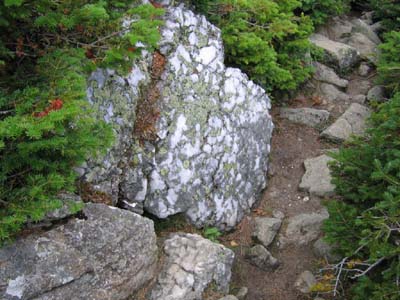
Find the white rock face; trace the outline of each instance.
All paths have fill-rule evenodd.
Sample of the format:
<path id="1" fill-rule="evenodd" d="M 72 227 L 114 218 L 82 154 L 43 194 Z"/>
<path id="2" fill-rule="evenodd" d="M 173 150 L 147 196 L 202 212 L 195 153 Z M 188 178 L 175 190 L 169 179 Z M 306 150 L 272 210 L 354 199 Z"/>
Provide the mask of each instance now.
<path id="1" fill-rule="evenodd" d="M 202 299 L 201 295 L 206 288 L 214 281 L 218 290 L 224 293 L 228 293 L 231 274 L 231 269 L 234 257 L 234 253 L 229 249 L 220 244 L 214 243 L 198 235 L 190 234 L 175 234 L 164 242 L 164 251 L 166 256 L 163 268 L 159 275 L 155 286 L 150 293 L 150 300 L 193 300 Z"/>
<path id="2" fill-rule="evenodd" d="M 97 71 L 89 81 L 88 99 L 98 111 L 100 117 L 113 124 L 118 140 L 106 157 L 96 162 L 91 161 L 86 165 L 83 178 L 97 189 L 111 195 L 115 202 L 130 204 L 125 206 L 139 212 L 143 209 L 161 218 L 183 212 L 195 226 L 213 225 L 225 230 L 236 225 L 255 202 L 262 189 L 266 186 L 267 163 L 273 126 L 269 112 L 271 102 L 263 89 L 253 83 L 238 69 L 226 68 L 223 63 L 224 52 L 220 30 L 206 21 L 204 17 L 196 15 L 182 7 L 167 8 L 164 26 L 161 31 L 160 52 L 166 59 L 165 69 L 156 85 L 161 95 L 157 102 L 161 114 L 156 122 L 157 140 L 140 145 L 133 134 L 136 114 L 143 92 L 151 82 L 151 57 L 145 58 L 133 68 L 131 74 L 124 79 L 111 71 Z"/>

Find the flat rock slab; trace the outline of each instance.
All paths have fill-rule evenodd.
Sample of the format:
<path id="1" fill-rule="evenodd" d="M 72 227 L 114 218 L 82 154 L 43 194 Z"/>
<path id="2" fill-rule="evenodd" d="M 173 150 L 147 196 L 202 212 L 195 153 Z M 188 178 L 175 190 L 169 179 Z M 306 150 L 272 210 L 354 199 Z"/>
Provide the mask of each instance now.
<path id="1" fill-rule="evenodd" d="M 350 101 L 350 96 L 340 90 L 334 85 L 326 83 L 322 83 L 319 87 L 319 96 L 321 96 L 323 100 L 325 100 L 330 103 L 341 102 L 346 102 Z"/>
<path id="2" fill-rule="evenodd" d="M 364 134 L 366 127 L 366 121 L 370 115 L 370 110 L 366 107 L 357 103 L 353 103 L 343 115 L 333 124 L 324 131 L 322 132 L 321 136 L 328 139 L 338 142 L 342 142 L 348 140 L 353 134 L 358 136 Z"/>
<path id="3" fill-rule="evenodd" d="M 341 78 L 337 75 L 333 69 L 318 62 L 315 62 L 313 65 L 315 69 L 314 79 L 318 81 L 329 83 L 335 85 L 339 87 L 343 87 L 344 88 L 348 86 L 349 82 L 350 81 Z"/>
<path id="4" fill-rule="evenodd" d="M 341 73 L 349 71 L 352 67 L 358 63 L 360 59 L 358 51 L 353 47 L 350 46 L 343 43 L 333 41 L 324 36 L 320 34 L 314 34 L 310 37 L 310 41 L 316 46 L 321 48 L 325 51 L 327 63 L 336 69 Z"/>
<path id="5" fill-rule="evenodd" d="M 315 158 L 307 159 L 304 163 L 306 171 L 301 181 L 300 185 L 300 189 L 308 191 L 312 195 L 323 197 L 330 196 L 334 194 L 335 186 L 331 182 L 332 179 L 328 165 L 328 163 L 334 160 L 334 159 L 326 155 L 322 155 Z"/>
<path id="6" fill-rule="evenodd" d="M 321 232 L 321 228 L 323 221 L 330 217 L 328 213 L 325 209 L 315 213 L 306 214 L 302 214 L 292 217 L 288 221 L 288 225 L 286 230 L 285 235 L 280 237 L 281 246 L 284 247 L 290 244 L 295 244 L 301 246 L 306 245 L 315 240 L 320 236 Z"/>
<path id="7" fill-rule="evenodd" d="M 102 299 L 117 300 L 127 299 L 136 291 L 141 288 L 154 276 L 157 260 L 157 248 L 153 222 L 148 219 L 127 211 L 109 207 L 103 204 L 87 204 L 83 211 L 86 219 L 71 219 L 65 224 L 47 232 L 22 238 L 11 245 L 0 249 L 0 299 L 7 300 L 56 300 L 65 299 L 84 300 L 91 299 L 98 300 Z"/>
<path id="8" fill-rule="evenodd" d="M 378 44 L 376 44 L 363 34 L 358 32 L 352 34 L 347 44 L 355 48 L 360 54 L 362 58 L 367 60 L 376 65 L 378 60 L 379 54 L 380 52 L 378 48 Z"/>
<path id="9" fill-rule="evenodd" d="M 268 247 L 273 241 L 282 224 L 282 220 L 277 218 L 258 217 L 254 219 L 254 230 L 252 234 L 253 239 L 255 239 L 257 243 L 258 242 L 259 242 L 266 247 Z"/>
<path id="10" fill-rule="evenodd" d="M 270 271 L 276 269 L 279 265 L 279 261 L 275 258 L 272 255 L 264 246 L 260 245 L 256 245 L 247 251 L 246 256 L 252 264 L 263 270 Z"/>
<path id="11" fill-rule="evenodd" d="M 327 110 L 321 110 L 310 108 L 282 108 L 280 111 L 280 116 L 289 120 L 293 122 L 306 125 L 312 127 L 318 127 L 327 122 L 329 118 L 330 114 Z"/>
<path id="12" fill-rule="evenodd" d="M 163 267 L 159 275 L 155 286 L 150 293 L 150 300 L 193 300 L 202 299 L 202 293 L 211 283 L 215 283 L 217 290 L 226 294 L 229 290 L 229 284 L 231 277 L 231 269 L 234 258 L 234 253 L 229 249 L 220 244 L 212 242 L 198 235 L 192 234 L 174 234 L 164 242 L 164 252 L 166 256 Z"/>

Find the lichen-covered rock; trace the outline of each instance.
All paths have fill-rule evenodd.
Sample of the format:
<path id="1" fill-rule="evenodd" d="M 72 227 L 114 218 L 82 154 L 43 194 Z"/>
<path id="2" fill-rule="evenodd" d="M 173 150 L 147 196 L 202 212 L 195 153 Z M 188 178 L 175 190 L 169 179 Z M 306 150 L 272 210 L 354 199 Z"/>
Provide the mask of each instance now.
<path id="1" fill-rule="evenodd" d="M 105 192 L 125 207 L 139 212 L 143 209 L 161 218 L 183 212 L 195 226 L 213 225 L 223 229 L 233 228 L 255 202 L 257 197 L 266 184 L 267 162 L 273 125 L 269 113 L 270 101 L 263 89 L 253 83 L 238 69 L 226 68 L 223 63 L 224 54 L 220 30 L 201 17 L 181 7 L 172 7 L 167 9 L 164 26 L 161 31 L 160 54 L 165 60 L 157 81 L 152 75 L 154 62 L 150 54 L 132 68 L 132 72 L 126 77 L 122 77 L 111 71 L 98 70 L 89 80 L 88 98 L 98 112 L 99 117 L 103 118 L 114 126 L 117 138 L 116 144 L 103 159 L 88 162 L 83 168 L 83 178 L 97 190 Z M 134 132 L 138 132 L 137 114 L 143 110 L 142 101 L 150 96 L 157 100 L 158 115 L 154 118 L 155 138 L 140 142 Z"/>
<path id="2" fill-rule="evenodd" d="M 231 269 L 234 257 L 234 253 L 229 249 L 221 245 L 194 234 L 175 234 L 165 241 L 164 248 L 165 258 L 163 267 L 159 275 L 156 283 L 150 293 L 149 299 L 154 300 L 198 300 L 202 299 L 202 293 L 211 283 L 215 283 L 216 289 L 223 293 L 229 292 L 229 284 L 231 277 Z"/>
<path id="3" fill-rule="evenodd" d="M 248 250 L 246 254 L 246 256 L 253 265 L 257 266 L 257 267 L 267 271 L 271 271 L 279 267 L 279 261 L 274 257 L 272 255 L 264 246 L 260 245 L 256 245 Z"/>
<path id="4" fill-rule="evenodd" d="M 130 212 L 107 206 L 103 204 L 88 204 L 83 211 L 86 219 L 72 219 L 65 224 L 46 232 L 23 237 L 11 245 L 0 249 L 0 298 L 6 300 L 28 299 L 33 300 L 54 300 L 65 299 L 84 300 L 91 299 L 95 300 L 108 299 L 113 300 L 126 299 L 145 284 L 154 275 L 157 259 L 157 252 L 156 239 L 152 221 Z"/>

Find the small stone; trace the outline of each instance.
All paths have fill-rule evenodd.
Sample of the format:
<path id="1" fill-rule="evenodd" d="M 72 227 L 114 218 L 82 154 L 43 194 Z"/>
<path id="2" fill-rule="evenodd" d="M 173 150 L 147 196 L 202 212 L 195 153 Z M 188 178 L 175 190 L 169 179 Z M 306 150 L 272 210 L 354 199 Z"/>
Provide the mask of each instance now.
<path id="1" fill-rule="evenodd" d="M 329 244 L 322 239 L 324 238 L 320 238 L 315 242 L 313 246 L 313 250 L 314 254 L 318 257 L 327 259 L 328 261 L 332 263 L 337 261 L 340 260 L 340 256 L 333 254 L 333 252 L 334 248 Z"/>
<path id="2" fill-rule="evenodd" d="M 338 101 L 345 102 L 349 101 L 350 97 L 349 95 L 339 90 L 336 86 L 329 84 L 324 83 L 320 85 L 320 91 L 322 98 L 330 102 L 334 102 Z"/>
<path id="3" fill-rule="evenodd" d="M 378 85 L 380 86 L 375 86 L 369 90 L 368 94 L 367 95 L 367 100 L 370 101 L 384 102 L 386 99 L 386 90 L 384 86 Z"/>
<path id="4" fill-rule="evenodd" d="M 238 300 L 246 300 L 246 299 L 248 292 L 248 288 L 246 287 L 241 287 L 237 293 L 236 296 Z"/>
<path id="5" fill-rule="evenodd" d="M 304 294 L 307 294 L 311 292 L 311 288 L 317 283 L 317 281 L 314 275 L 309 271 L 303 271 L 305 272 L 301 273 L 295 283 L 295 288 Z"/>
<path id="6" fill-rule="evenodd" d="M 347 140 L 353 135 L 359 136 L 365 133 L 366 125 L 366 120 L 370 115 L 370 111 L 368 108 L 357 103 L 353 103 L 339 119 L 333 124 L 324 131 L 322 132 L 321 136 L 328 139 L 338 142 L 342 142 Z"/>
<path id="7" fill-rule="evenodd" d="M 365 77 L 369 75 L 371 71 L 371 67 L 366 63 L 365 62 L 361 63 L 358 70 L 358 74 L 361 76 Z"/>
<path id="8" fill-rule="evenodd" d="M 277 259 L 273 257 L 269 251 L 264 247 L 261 245 L 256 245 L 247 251 L 246 256 L 250 261 L 252 264 L 264 270 L 268 271 L 276 269 L 279 265 L 279 263 Z"/>
<path id="9" fill-rule="evenodd" d="M 262 244 L 266 247 L 267 247 L 271 244 L 280 228 L 283 220 L 276 218 L 258 217 L 254 219 L 254 230 L 252 234 L 252 236 L 256 241 L 261 243 Z"/>
<path id="10" fill-rule="evenodd" d="M 334 159 L 326 155 L 322 155 L 315 158 L 307 159 L 304 163 L 306 171 L 303 177 L 299 186 L 299 189 L 308 191 L 312 195 L 323 197 L 330 196 L 334 194 L 335 186 L 331 182 L 332 179 L 328 165 L 329 161 L 330 163 Z"/>
<path id="11" fill-rule="evenodd" d="M 228 295 L 224 297 L 219 299 L 220 300 L 238 300 L 238 298 L 236 296 L 232 295 Z"/>
<path id="12" fill-rule="evenodd" d="M 293 122 L 303 124 L 312 127 L 316 127 L 320 126 L 325 123 L 329 119 L 330 113 L 325 110 L 321 110 L 310 108 L 282 108 L 280 111 L 280 116 L 289 120 Z"/>
<path id="13" fill-rule="evenodd" d="M 366 102 L 366 98 L 368 98 L 364 95 L 360 95 L 362 94 L 354 96 L 352 98 L 352 102 L 356 103 L 363 104 Z"/>
<path id="14" fill-rule="evenodd" d="M 289 244 L 306 245 L 318 238 L 321 233 L 321 227 L 323 223 L 329 216 L 328 212 L 324 209 L 318 212 L 306 214 L 302 214 L 292 217 L 288 221 L 288 225 L 286 230 L 285 235 L 280 238 L 280 241 L 283 246 Z"/>
<path id="15" fill-rule="evenodd" d="M 283 212 L 278 210 L 273 210 L 272 214 L 274 218 L 281 219 L 281 220 L 285 218 L 285 216 Z"/>
<path id="16" fill-rule="evenodd" d="M 303 202 L 307 202 L 310 201 L 310 197 L 307 196 L 303 198 Z"/>
<path id="17" fill-rule="evenodd" d="M 333 69 L 318 62 L 316 62 L 312 65 L 314 65 L 315 69 L 314 79 L 318 81 L 324 82 L 345 88 L 348 85 L 349 81 L 344 79 L 342 79 L 337 75 Z"/>

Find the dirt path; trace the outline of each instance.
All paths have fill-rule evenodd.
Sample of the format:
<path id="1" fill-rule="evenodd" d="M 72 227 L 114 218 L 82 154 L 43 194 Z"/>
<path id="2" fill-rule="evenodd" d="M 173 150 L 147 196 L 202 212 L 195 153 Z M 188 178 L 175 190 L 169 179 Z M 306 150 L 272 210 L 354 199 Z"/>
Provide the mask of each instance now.
<path id="1" fill-rule="evenodd" d="M 244 286 L 248 288 L 247 300 L 289 300 L 314 299 L 312 295 L 305 295 L 298 292 L 294 285 L 299 275 L 306 269 L 316 273 L 324 261 L 314 255 L 312 242 L 304 246 L 294 244 L 284 247 L 280 247 L 279 238 L 286 229 L 288 218 L 305 213 L 319 212 L 323 207 L 322 203 L 323 199 L 299 190 L 299 184 L 305 172 L 304 161 L 324 154 L 329 151 L 339 146 L 320 137 L 321 130 L 327 127 L 317 129 L 293 123 L 286 119 L 282 119 L 279 113 L 280 107 L 275 106 L 272 111 L 275 127 L 272 143 L 269 171 L 270 175 L 268 186 L 257 208 L 239 225 L 237 230 L 224 238 L 224 243 L 231 246 L 235 244 L 236 260 L 234 268 L 232 285 L 233 291 Z M 374 81 L 374 72 L 372 68 L 369 75 L 359 76 L 357 66 L 351 74 L 343 78 L 349 81 L 348 87 L 339 89 L 350 97 L 348 101 L 327 101 L 313 97 L 312 93 L 317 92 L 318 85 L 308 85 L 306 89 L 309 96 L 299 95 L 287 104 L 291 108 L 304 107 L 329 110 L 331 114 L 328 126 L 333 124 L 349 107 L 352 103 L 356 103 L 355 96 L 360 95 L 366 96 Z M 260 216 L 273 217 L 273 211 L 281 211 L 284 215 L 283 224 L 277 237 L 268 249 L 280 263 L 279 267 L 274 271 L 264 271 L 250 263 L 245 254 L 248 249 L 254 245 L 251 236 L 253 229 L 253 221 L 255 217 Z M 330 299 L 325 294 L 324 299 Z"/>

